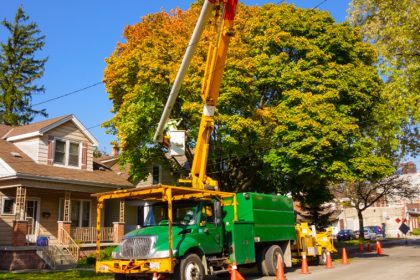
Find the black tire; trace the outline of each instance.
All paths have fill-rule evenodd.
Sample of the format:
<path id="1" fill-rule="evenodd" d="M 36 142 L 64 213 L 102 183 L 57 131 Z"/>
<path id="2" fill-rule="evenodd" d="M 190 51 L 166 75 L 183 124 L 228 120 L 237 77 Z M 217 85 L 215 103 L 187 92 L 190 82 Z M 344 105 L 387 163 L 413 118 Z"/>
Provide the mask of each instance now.
<path id="1" fill-rule="evenodd" d="M 264 276 L 274 276 L 276 275 L 278 258 L 280 257 L 282 261 L 284 268 L 284 261 L 282 249 L 277 245 L 272 245 L 266 249 L 264 253 L 262 262 L 261 263 L 261 271 Z"/>
<path id="2" fill-rule="evenodd" d="M 321 256 L 320 254 L 318 258 L 319 262 L 319 265 L 324 265 L 326 264 L 327 256 L 327 252 L 325 248 L 323 248 L 321 254 Z"/>
<path id="3" fill-rule="evenodd" d="M 114 274 L 114 280 L 124 280 L 128 279 L 126 274 Z"/>
<path id="4" fill-rule="evenodd" d="M 175 272 L 174 279 L 179 280 L 203 280 L 204 276 L 204 269 L 203 265 L 199 256 L 195 254 L 190 254 L 181 259 L 180 264 L 176 266 Z"/>

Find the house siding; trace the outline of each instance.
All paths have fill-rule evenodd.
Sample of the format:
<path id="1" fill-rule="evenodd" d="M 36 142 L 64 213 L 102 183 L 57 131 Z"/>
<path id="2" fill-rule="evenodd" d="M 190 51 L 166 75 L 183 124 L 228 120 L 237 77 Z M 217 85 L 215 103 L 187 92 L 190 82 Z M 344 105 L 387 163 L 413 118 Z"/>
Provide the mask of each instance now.
<path id="1" fill-rule="evenodd" d="M 168 185 L 172 185 L 176 184 L 176 178 L 173 174 L 172 176 L 170 169 L 164 165 L 160 165 L 160 184 Z M 148 177 L 144 180 L 139 182 L 136 186 L 136 187 L 149 186 L 153 184 L 153 166 L 159 166 L 159 164 L 148 165 Z"/>
<path id="2" fill-rule="evenodd" d="M 14 142 L 14 145 L 18 147 L 21 150 L 33 160 L 38 163 L 39 163 L 39 150 L 40 140 L 38 137 L 34 137 L 36 138 L 27 139 L 20 141 Z"/>
<path id="3" fill-rule="evenodd" d="M 0 177 L 7 176 L 15 173 L 15 172 L 4 160 L 0 158 Z"/>
<path id="4" fill-rule="evenodd" d="M 59 220 L 60 206 L 60 199 L 64 199 L 65 193 L 64 191 L 58 191 L 41 189 L 27 188 L 27 199 L 32 199 L 30 198 L 38 199 L 39 203 L 38 210 L 40 212 L 39 219 L 39 235 L 48 236 L 51 243 L 55 243 L 57 238 L 58 230 L 57 220 Z M 15 219 L 14 215 L 0 215 L 0 245 L 12 245 L 13 222 Z M 89 193 L 71 192 L 70 199 L 79 199 L 88 200 L 91 202 L 90 217 L 90 226 L 93 227 L 96 225 L 96 210 L 97 204 L 96 199 L 92 198 Z M 3 196 L 10 197 L 15 197 L 16 193 L 16 188 L 12 188 L 0 191 L 0 203 Z M 42 216 L 42 212 L 49 212 L 51 215 L 47 218 Z"/>
<path id="5" fill-rule="evenodd" d="M 87 170 L 93 171 L 93 147 L 90 141 L 80 130 L 73 122 L 70 121 L 65 123 L 54 129 L 50 130 L 47 134 L 42 136 L 39 147 L 39 163 L 43 164 L 47 164 L 48 160 L 48 136 L 50 135 L 55 137 L 62 138 L 82 143 L 83 142 L 87 142 Z M 82 156 L 80 153 L 80 159 Z"/>
<path id="6" fill-rule="evenodd" d="M 13 232 L 13 222 L 15 219 L 15 215 L 1 215 L 1 208 L 0 210 L 0 245 L 8 245 L 12 244 Z M 10 189 L 7 190 L 4 190 L 0 191 L 0 207 L 3 207 L 2 202 L 3 197 L 15 197 L 17 191 Z"/>

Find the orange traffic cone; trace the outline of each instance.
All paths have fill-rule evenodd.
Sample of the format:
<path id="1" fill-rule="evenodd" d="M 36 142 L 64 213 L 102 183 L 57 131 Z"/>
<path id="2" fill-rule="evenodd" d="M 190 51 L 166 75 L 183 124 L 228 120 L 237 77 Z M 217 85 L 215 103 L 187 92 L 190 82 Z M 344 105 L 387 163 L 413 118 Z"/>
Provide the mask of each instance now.
<path id="1" fill-rule="evenodd" d="M 359 251 L 361 254 L 364 250 L 364 246 L 363 243 L 359 243 Z"/>
<path id="2" fill-rule="evenodd" d="M 155 271 L 155 273 L 153 273 L 153 277 L 152 280 L 158 280 L 158 275 Z"/>
<path id="3" fill-rule="evenodd" d="M 371 252 L 372 251 L 371 247 L 370 242 L 368 242 L 367 247 L 367 252 Z"/>
<path id="4" fill-rule="evenodd" d="M 245 280 L 241 274 L 237 271 L 237 267 L 235 263 L 232 266 L 231 271 L 230 269 L 231 276 L 230 280 Z"/>
<path id="5" fill-rule="evenodd" d="M 327 253 L 326 268 L 333 268 L 332 264 L 332 260 L 329 250 Z"/>
<path id="6" fill-rule="evenodd" d="M 282 258 L 280 257 L 277 258 L 277 262 L 276 279 L 274 280 L 286 280 L 286 278 L 284 274 L 284 270 Z"/>
<path id="7" fill-rule="evenodd" d="M 347 251 L 346 253 L 346 248 L 343 248 L 342 253 L 342 264 L 349 264 L 348 260 Z"/>
<path id="8" fill-rule="evenodd" d="M 377 240 L 376 243 L 376 249 L 377 255 L 382 255 L 383 253 L 381 245 L 379 240 Z"/>
<path id="9" fill-rule="evenodd" d="M 306 253 L 302 253 L 302 261 L 301 274 L 308 274 L 310 273 L 308 268 L 308 264 L 306 256 Z"/>

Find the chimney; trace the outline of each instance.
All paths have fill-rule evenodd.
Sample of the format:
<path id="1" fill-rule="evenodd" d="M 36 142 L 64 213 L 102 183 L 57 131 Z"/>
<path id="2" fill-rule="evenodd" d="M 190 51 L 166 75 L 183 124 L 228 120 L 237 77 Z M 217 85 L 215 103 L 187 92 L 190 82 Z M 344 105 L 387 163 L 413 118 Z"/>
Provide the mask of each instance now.
<path id="1" fill-rule="evenodd" d="M 118 143 L 116 141 L 112 141 L 111 143 L 112 149 L 112 154 L 110 155 L 114 156 L 118 156 L 120 152 L 120 149 Z"/>

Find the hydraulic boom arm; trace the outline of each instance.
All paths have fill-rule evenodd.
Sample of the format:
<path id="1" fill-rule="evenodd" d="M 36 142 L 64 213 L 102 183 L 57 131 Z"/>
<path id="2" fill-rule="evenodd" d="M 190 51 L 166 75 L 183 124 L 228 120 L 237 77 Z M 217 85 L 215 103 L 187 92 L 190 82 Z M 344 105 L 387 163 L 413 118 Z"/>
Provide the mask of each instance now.
<path id="1" fill-rule="evenodd" d="M 200 126 L 195 149 L 193 162 L 191 170 L 191 182 L 193 188 L 202 189 L 206 188 L 213 189 L 218 189 L 218 182 L 212 179 L 206 175 L 210 136 L 214 128 L 214 118 L 215 108 L 218 99 L 230 38 L 234 34 L 233 29 L 234 19 L 238 0 L 206 0 L 204 4 L 198 21 L 188 47 L 185 54 L 175 82 L 173 86 L 154 138 L 155 142 L 162 142 L 164 126 L 168 119 L 179 90 L 182 80 L 184 77 L 192 56 L 195 50 L 196 43 L 198 42 L 208 19 L 214 6 L 221 8 L 222 14 L 221 24 L 218 29 L 216 43 L 211 43 L 209 47 L 204 79 L 203 80 L 201 93 L 204 105 Z"/>

